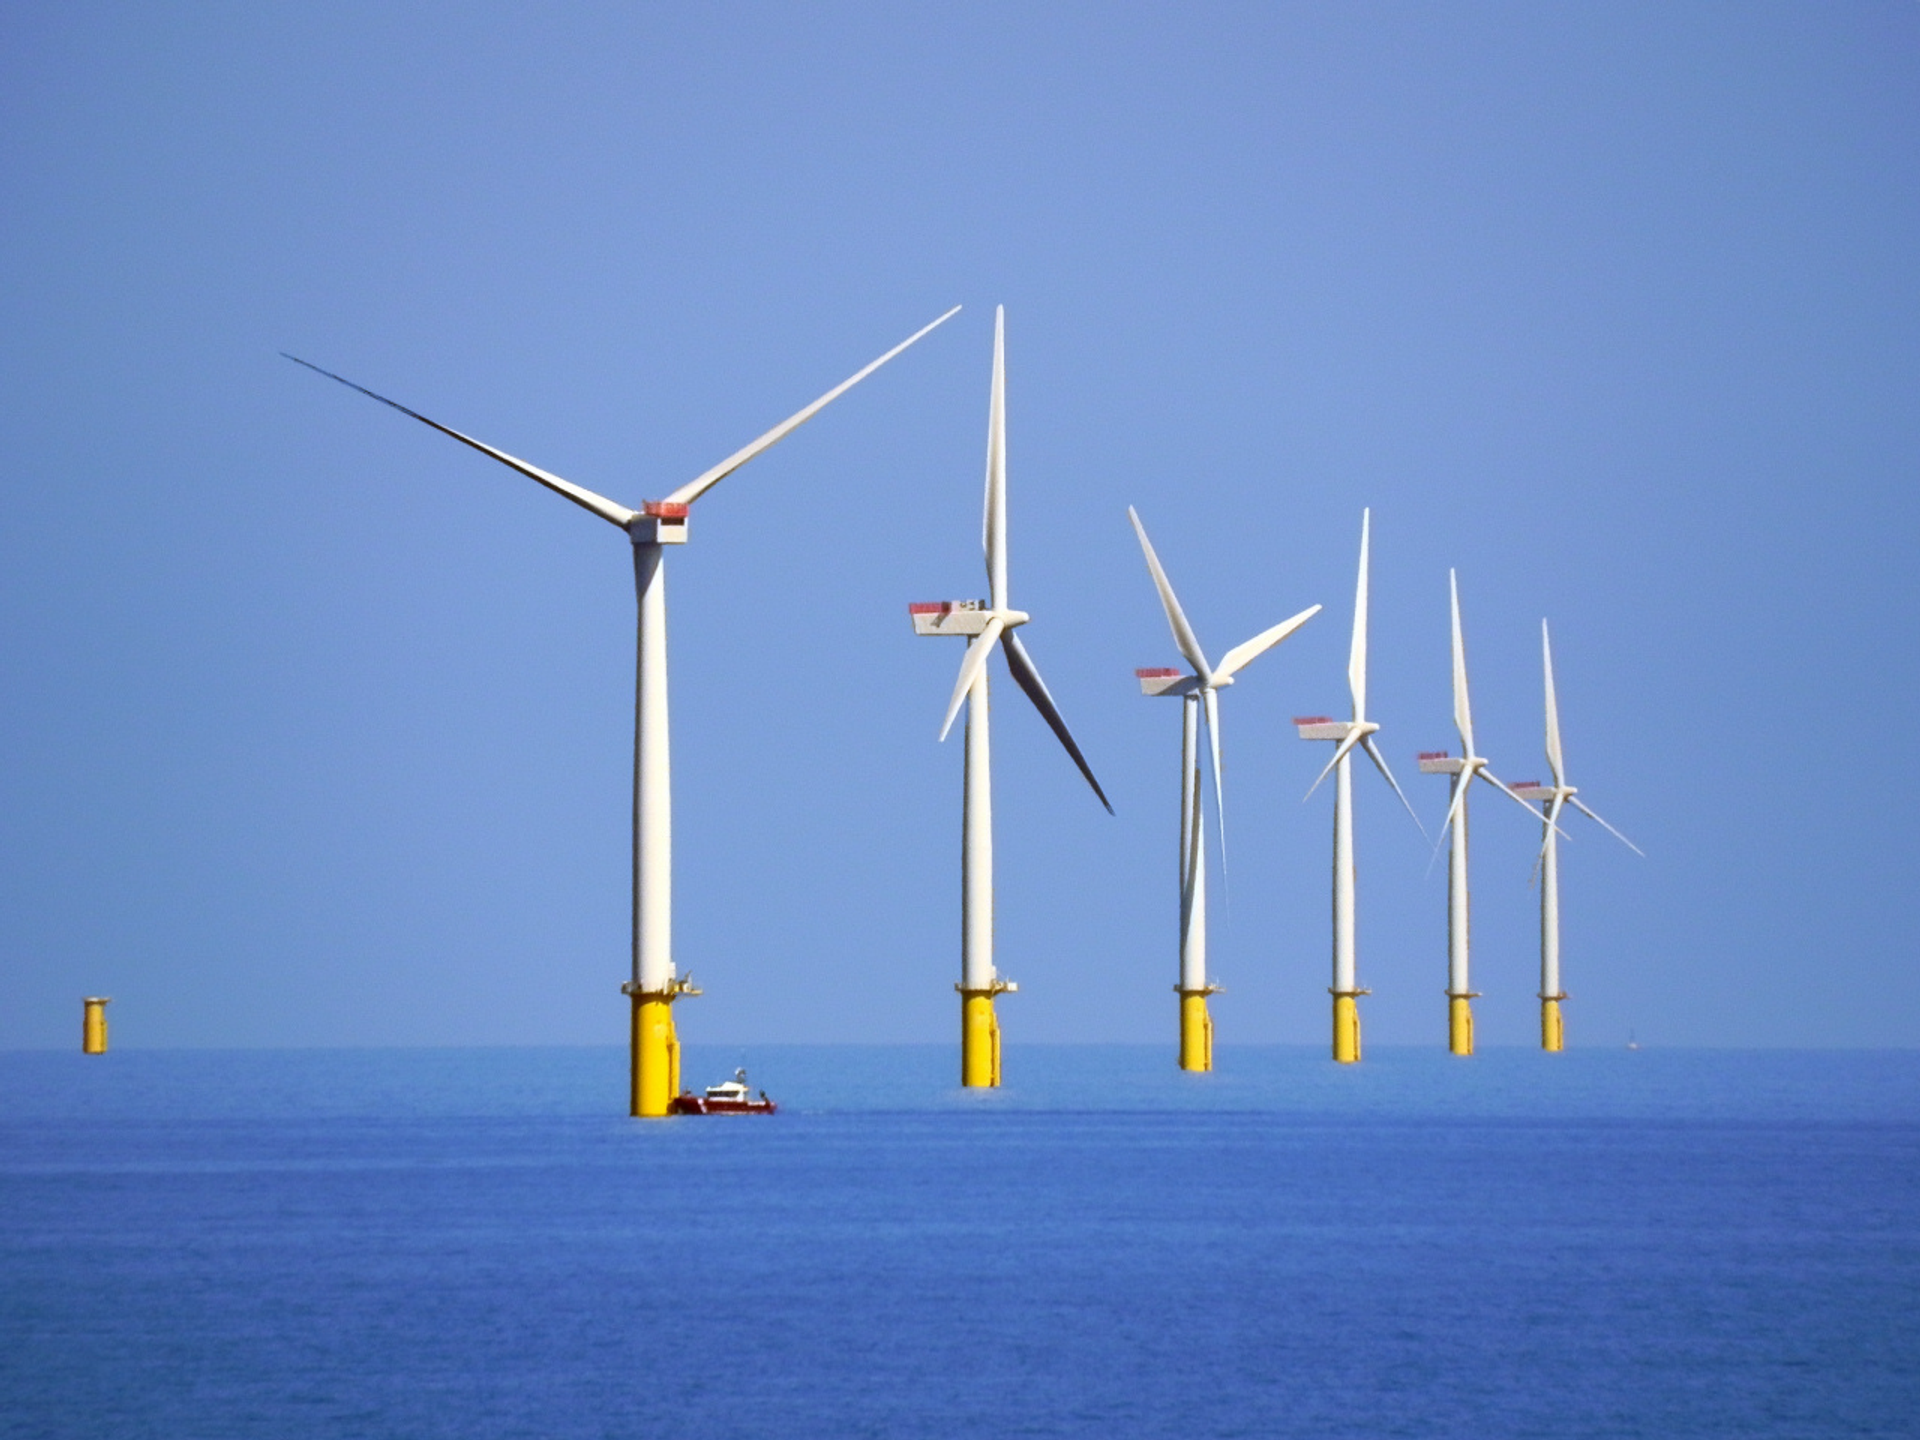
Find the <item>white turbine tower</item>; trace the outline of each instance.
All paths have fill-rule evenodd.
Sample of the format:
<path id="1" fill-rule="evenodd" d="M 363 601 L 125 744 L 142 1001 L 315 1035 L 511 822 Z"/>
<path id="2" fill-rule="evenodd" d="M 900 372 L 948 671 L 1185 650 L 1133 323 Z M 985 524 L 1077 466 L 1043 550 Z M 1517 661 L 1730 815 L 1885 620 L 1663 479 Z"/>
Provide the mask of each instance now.
<path id="1" fill-rule="evenodd" d="M 1220 819 L 1223 868 L 1225 860 L 1224 795 L 1217 691 L 1234 683 L 1234 675 L 1254 659 L 1293 633 L 1323 608 L 1317 604 L 1228 651 L 1217 666 L 1210 665 L 1160 563 L 1137 513 L 1130 506 L 1128 512 L 1179 650 L 1192 668 L 1186 676 L 1176 669 L 1144 669 L 1136 671 L 1144 696 L 1177 696 L 1183 700 L 1182 781 L 1179 866 L 1180 902 L 1179 980 L 1175 987 L 1181 999 L 1179 1066 L 1186 1071 L 1209 1071 L 1212 1067 L 1212 1029 L 1206 998 L 1220 988 L 1208 982 L 1206 962 L 1206 893 L 1204 823 L 1197 736 L 1204 717 L 1212 754 L 1216 810 Z"/>
<path id="2" fill-rule="evenodd" d="M 1470 927 L 1468 873 L 1468 791 L 1476 778 L 1493 785 L 1533 815 L 1533 807 L 1491 773 L 1486 759 L 1478 754 L 1474 740 L 1456 573 L 1449 570 L 1452 625 L 1452 675 L 1455 724 L 1464 750 L 1461 759 L 1450 758 L 1444 751 L 1420 754 L 1420 771 L 1451 775 L 1451 801 L 1441 838 L 1451 826 L 1448 904 L 1448 951 L 1449 1049 L 1458 1056 L 1474 1053 L 1473 1021 L 1469 1001 L 1479 993 L 1470 991 L 1469 966 Z"/>
<path id="3" fill-rule="evenodd" d="M 1638 854 L 1645 853 L 1576 797 L 1576 788 L 1566 783 L 1547 621 L 1542 621 L 1546 753 L 1553 780 L 1551 787 L 1530 783 L 1513 787 L 1518 796 L 1543 802 L 1544 835 L 1541 856 L 1541 1014 L 1543 1051 L 1556 1052 L 1564 1049 L 1564 1031 L 1560 1005 L 1567 997 L 1561 988 L 1557 851 L 1557 822 L 1564 806 L 1570 803 Z"/>
<path id="4" fill-rule="evenodd" d="M 908 608 L 917 635 L 963 636 L 969 640 L 939 737 L 944 741 L 964 701 L 967 707 L 963 817 L 962 979 L 956 987 L 962 997 L 962 1085 L 996 1087 L 1001 1081 L 1000 1040 L 993 998 L 1018 986 L 999 977 L 994 964 L 991 795 L 987 659 L 998 641 L 1012 676 L 1046 720 L 1109 813 L 1113 810 L 1015 631 L 1031 617 L 1010 607 L 1008 588 L 1004 344 L 1004 306 L 996 314 L 982 539 L 990 589 L 988 600 L 917 603 Z"/>
<path id="5" fill-rule="evenodd" d="M 802 425 L 825 406 L 957 312 L 957 306 L 801 410 L 660 501 L 648 501 L 635 511 L 474 439 L 350 381 L 290 355 L 293 360 L 397 410 L 527 476 L 626 532 L 631 541 L 638 603 L 638 625 L 633 798 L 632 976 L 622 988 L 631 998 L 631 1115 L 662 1116 L 679 1088 L 679 1049 L 670 1005 L 680 997 L 701 993 L 676 971 L 671 950 L 671 831 L 664 546 L 686 543 L 690 505 L 720 481 Z"/>
<path id="6" fill-rule="evenodd" d="M 1366 719 L 1368 582 L 1370 510 L 1363 510 L 1363 524 L 1348 677 L 1353 711 L 1351 722 L 1336 722 L 1327 717 L 1304 717 L 1295 720 L 1301 739 L 1337 742 L 1334 755 L 1308 792 L 1308 798 L 1330 771 L 1336 775 L 1333 846 L 1333 941 L 1332 970 L 1333 1022 L 1332 1051 L 1335 1062 L 1354 1063 L 1362 1057 L 1357 997 L 1371 992 L 1356 987 L 1355 877 L 1352 820 L 1351 754 L 1362 747 L 1405 807 L 1424 837 L 1424 830 L 1371 737 L 1381 726 Z"/>

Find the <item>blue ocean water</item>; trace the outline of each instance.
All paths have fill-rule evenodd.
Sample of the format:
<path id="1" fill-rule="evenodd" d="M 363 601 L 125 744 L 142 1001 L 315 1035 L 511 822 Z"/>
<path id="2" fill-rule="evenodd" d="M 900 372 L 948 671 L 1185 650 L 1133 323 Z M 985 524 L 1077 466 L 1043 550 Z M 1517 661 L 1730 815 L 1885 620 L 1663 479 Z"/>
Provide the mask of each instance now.
<path id="1" fill-rule="evenodd" d="M 1489 1051 L 1463 1062 L 1433 1050 L 1372 1050 L 1361 1067 L 1333 1067 L 1317 1049 L 1222 1049 L 1215 1075 L 1181 1076 L 1160 1047 L 1008 1047 L 1005 1091 L 960 1093 L 952 1047 L 690 1049 L 688 1079 L 718 1080 L 740 1063 L 785 1106 L 778 1117 L 631 1122 L 619 1113 L 626 1057 L 611 1049 L 0 1054 L 0 1435 L 137 1437 L 1422 1436 L 1887 1436 L 1920 1434 L 1920 1053 Z"/>

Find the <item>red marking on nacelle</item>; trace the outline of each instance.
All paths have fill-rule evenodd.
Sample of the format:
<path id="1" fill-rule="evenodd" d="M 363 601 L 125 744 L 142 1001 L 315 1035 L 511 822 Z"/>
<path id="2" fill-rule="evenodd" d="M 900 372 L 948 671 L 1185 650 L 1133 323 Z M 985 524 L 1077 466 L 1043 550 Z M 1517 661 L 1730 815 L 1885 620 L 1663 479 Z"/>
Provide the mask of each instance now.
<path id="1" fill-rule="evenodd" d="M 1513 783 L 1510 787 L 1515 790 L 1534 789 L 1547 789 L 1539 780 L 1527 780 Z"/>
<path id="2" fill-rule="evenodd" d="M 1315 725 L 1333 723 L 1331 717 L 1321 716 L 1311 716 L 1307 717 L 1294 717 L 1293 722 L 1296 726 Z"/>
<path id="3" fill-rule="evenodd" d="M 954 607 L 954 602 L 915 602 L 909 604 L 909 614 L 933 614 L 950 612 Z"/>
<path id="4" fill-rule="evenodd" d="M 1178 669 L 1170 668 L 1143 668 L 1135 670 L 1136 677 L 1142 679 L 1178 677 L 1181 673 Z"/>
<path id="5" fill-rule="evenodd" d="M 1416 760 L 1423 761 L 1445 759 L 1450 758 L 1449 751 L 1444 750 L 1436 752 L 1419 752 Z"/>
<path id="6" fill-rule="evenodd" d="M 688 516 L 690 508 L 689 504 L 663 501 L 643 501 L 642 513 L 648 517 L 666 519 L 683 519 Z"/>

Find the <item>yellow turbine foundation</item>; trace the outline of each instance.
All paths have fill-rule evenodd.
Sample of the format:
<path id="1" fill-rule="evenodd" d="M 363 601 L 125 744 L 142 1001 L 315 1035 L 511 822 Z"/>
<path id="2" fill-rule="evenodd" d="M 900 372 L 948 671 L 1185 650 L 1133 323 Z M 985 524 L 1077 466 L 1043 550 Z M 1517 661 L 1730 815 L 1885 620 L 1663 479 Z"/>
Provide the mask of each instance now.
<path id="1" fill-rule="evenodd" d="M 108 1048 L 108 1031 L 105 1009 L 112 997 L 83 997 L 83 1054 L 104 1054 Z"/>
<path id="2" fill-rule="evenodd" d="M 1542 1049 L 1548 1052 L 1561 1052 L 1564 1048 L 1564 1032 L 1560 1002 L 1567 997 L 1562 995 L 1541 996 Z"/>
<path id="3" fill-rule="evenodd" d="M 964 1088 L 993 1088 L 1001 1085 L 1001 1044 L 994 999 L 1001 991 L 1015 988 L 1008 983 L 996 981 L 989 989 L 968 989 L 955 985 L 963 997 L 962 1018 L 962 1050 L 961 1081 Z"/>
<path id="4" fill-rule="evenodd" d="M 1365 990 L 1344 992 L 1334 991 L 1332 1058 L 1339 1063 L 1358 1063 L 1361 1058 L 1361 1034 L 1357 1003 L 1357 996 L 1371 993 Z"/>
<path id="5" fill-rule="evenodd" d="M 677 1092 L 678 1048 L 671 1007 L 672 996 L 657 994 L 633 994 L 631 1054 L 631 1115 L 635 1117 L 659 1117 L 667 1114 L 670 1101 Z"/>
<path id="6" fill-rule="evenodd" d="M 1474 1031 L 1470 1000 L 1477 997 L 1479 992 L 1449 993 L 1449 1049 L 1454 1055 L 1471 1056 L 1474 1052 Z"/>
<path id="7" fill-rule="evenodd" d="M 1183 989 L 1175 986 L 1180 998 L 1180 1043 L 1179 1068 L 1191 1072 L 1209 1072 L 1213 1067 L 1213 1030 L 1207 1000 L 1209 995 L 1218 991 L 1220 987 L 1210 985 L 1200 989 Z"/>
<path id="8" fill-rule="evenodd" d="M 663 1117 L 669 1113 L 669 1104 L 681 1090 L 680 1053 L 672 1010 L 673 1002 L 683 996 L 702 993 L 687 979 L 674 981 L 666 991 L 642 992 L 629 983 L 623 989 L 632 999 L 630 1065 L 630 1115 L 637 1118 Z"/>

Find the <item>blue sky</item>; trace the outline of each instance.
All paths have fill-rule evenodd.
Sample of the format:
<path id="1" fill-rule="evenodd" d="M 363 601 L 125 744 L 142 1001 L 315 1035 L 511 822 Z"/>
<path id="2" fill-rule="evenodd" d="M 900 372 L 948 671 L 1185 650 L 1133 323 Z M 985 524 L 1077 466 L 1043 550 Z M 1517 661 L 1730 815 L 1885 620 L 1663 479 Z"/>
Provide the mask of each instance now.
<path id="1" fill-rule="evenodd" d="M 1340 712 L 1360 509 L 1375 508 L 1374 705 L 1385 751 L 1432 827 L 1445 797 L 1411 756 L 1451 744 L 1445 575 L 1459 567 L 1481 747 L 1510 780 L 1542 774 L 1538 621 L 1552 619 L 1572 778 L 1648 859 L 1583 826 L 1564 860 L 1570 1042 L 1823 1046 L 1920 1044 L 1919 871 L 1904 725 L 1916 710 L 1916 461 L 1920 459 L 1920 11 L 1911 6 L 136 7 L 13 4 L 0 17 L 0 421 L 12 474 L 0 574 L 0 1046 L 71 1045 L 82 993 L 114 993 L 117 1044 L 615 1043 L 624 1035 L 633 591 L 622 537 L 510 472 L 276 357 L 289 349 L 628 504 L 666 493 L 955 302 L 963 314 L 701 502 L 692 543 L 671 561 L 678 960 L 708 991 L 680 1017 L 689 1041 L 952 1040 L 958 960 L 959 741 L 933 742 L 959 652 L 913 639 L 906 602 L 981 594 L 978 513 L 993 305 L 1008 306 L 1012 580 L 1031 649 L 1118 808 L 1109 819 L 1002 674 L 995 701 L 1000 967 L 1023 987 L 1001 1007 L 1008 1040 L 1173 1041 L 1178 707 L 1138 698 L 1130 671 L 1175 657 L 1124 512 L 1137 504 L 1204 641 L 1219 650 L 1315 601 L 1328 609 L 1225 696 L 1233 885 L 1214 922 L 1219 1041 L 1324 1041 L 1329 796 L 1300 801 L 1325 752 L 1294 739 L 1289 716 Z M 1370 1043 L 1444 1043 L 1445 879 L 1385 788 L 1360 775 L 1361 973 Z M 1475 807 L 1475 972 L 1482 1044 L 1532 1043 L 1537 966 L 1532 827 L 1495 796 Z"/>

